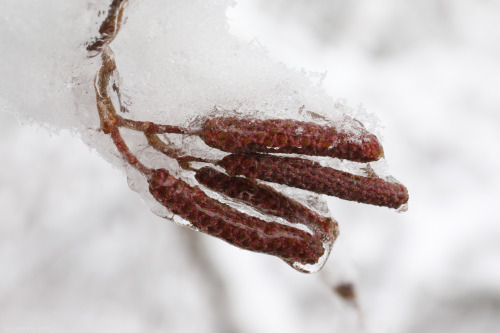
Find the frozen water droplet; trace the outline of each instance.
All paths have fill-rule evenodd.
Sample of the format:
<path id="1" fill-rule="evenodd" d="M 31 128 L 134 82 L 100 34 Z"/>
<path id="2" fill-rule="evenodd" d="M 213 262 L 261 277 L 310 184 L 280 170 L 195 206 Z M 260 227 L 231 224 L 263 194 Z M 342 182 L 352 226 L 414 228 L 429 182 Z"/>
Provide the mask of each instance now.
<path id="1" fill-rule="evenodd" d="M 303 273 L 308 273 L 310 274 L 315 273 L 322 269 L 326 262 L 330 254 L 331 250 L 333 246 L 333 239 L 329 239 L 324 241 L 323 245 L 326 252 L 320 257 L 316 263 L 312 264 L 304 264 L 297 262 L 284 261 L 296 270 Z"/>
<path id="2" fill-rule="evenodd" d="M 88 56 L 90 58 L 92 58 L 98 56 L 100 54 L 101 50 L 91 50 L 93 51 L 89 51 Z"/>
<path id="3" fill-rule="evenodd" d="M 133 178 L 129 176 L 127 176 L 127 181 L 128 185 L 133 191 L 138 192 L 140 191 L 140 187 L 137 183 L 137 181 Z"/>
<path id="4" fill-rule="evenodd" d="M 404 204 L 397 209 L 398 214 L 399 213 L 402 213 L 408 211 L 408 203 L 406 203 Z"/>

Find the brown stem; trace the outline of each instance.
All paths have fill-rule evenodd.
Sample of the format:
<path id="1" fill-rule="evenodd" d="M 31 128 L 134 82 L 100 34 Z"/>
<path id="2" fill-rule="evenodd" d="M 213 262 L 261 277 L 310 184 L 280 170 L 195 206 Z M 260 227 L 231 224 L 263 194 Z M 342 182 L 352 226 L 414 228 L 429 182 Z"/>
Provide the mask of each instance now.
<path id="1" fill-rule="evenodd" d="M 185 169 L 194 170 L 189 166 L 189 162 L 199 162 L 210 163 L 214 164 L 218 162 L 192 156 L 188 155 L 182 155 L 182 150 L 178 149 L 171 148 L 164 142 L 155 134 L 144 132 L 149 144 L 156 150 L 171 158 L 176 159 L 181 167 Z"/>
<path id="2" fill-rule="evenodd" d="M 112 52 L 108 47 L 102 54 L 102 59 L 103 63 L 95 79 L 95 87 L 97 104 L 100 120 L 100 127 L 105 134 L 109 134 L 116 127 L 116 112 L 107 90 L 113 74 L 116 69 L 116 65 L 113 56 Z"/>
<path id="3" fill-rule="evenodd" d="M 125 7 L 128 3 L 128 0 L 113 0 L 108 11 L 108 14 L 106 18 L 102 23 L 99 29 L 100 37 L 96 38 L 94 42 L 87 46 L 87 51 L 96 51 L 100 52 L 104 47 L 113 41 L 121 27 L 121 24 Z"/>
<path id="4" fill-rule="evenodd" d="M 143 174 L 149 179 L 153 171 L 140 162 L 135 155 L 131 153 L 128 147 L 120 134 L 119 129 L 115 127 L 111 132 L 111 137 L 115 145 L 122 156 L 128 163 L 139 171 Z"/>
<path id="5" fill-rule="evenodd" d="M 157 124 L 147 121 L 137 121 L 126 119 L 116 114 L 117 125 L 125 127 L 134 130 L 140 131 L 146 134 L 186 134 L 190 135 L 195 133 L 189 129 L 178 126 L 174 126 Z"/>

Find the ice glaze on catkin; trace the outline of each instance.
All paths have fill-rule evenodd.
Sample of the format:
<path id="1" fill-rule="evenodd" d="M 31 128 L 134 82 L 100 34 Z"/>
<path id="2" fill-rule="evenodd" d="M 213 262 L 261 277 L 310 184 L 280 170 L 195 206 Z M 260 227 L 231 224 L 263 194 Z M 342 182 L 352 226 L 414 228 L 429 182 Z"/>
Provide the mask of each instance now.
<path id="1" fill-rule="evenodd" d="M 354 133 L 343 129 L 290 119 L 273 119 L 263 120 L 251 118 L 246 120 L 233 117 L 215 117 L 206 120 L 201 129 L 199 135 L 207 145 L 228 152 L 257 152 L 290 153 L 333 157 L 361 162 L 375 161 L 383 157 L 383 148 L 375 135 L 371 134 L 358 122 L 351 120 L 357 125 Z"/>
<path id="2" fill-rule="evenodd" d="M 210 167 L 204 167 L 196 172 L 196 177 L 199 183 L 215 191 L 226 195 L 232 198 L 243 202 L 263 213 L 280 217 L 292 223 L 300 223 L 308 226 L 311 230 L 323 233 L 326 237 L 335 239 L 338 234 L 338 227 L 337 222 L 330 218 L 322 216 L 293 199 L 287 197 L 269 186 L 258 183 L 253 179 L 229 176 Z"/>
<path id="3" fill-rule="evenodd" d="M 311 191 L 317 193 L 338 197 L 347 200 L 363 203 L 394 208 L 398 208 L 407 202 L 409 198 L 408 191 L 402 184 L 389 182 L 377 177 L 364 177 L 322 166 L 316 162 L 304 159 L 260 154 L 230 154 L 218 163 L 231 175 L 243 175 L 247 177 L 286 185 Z"/>
<path id="4" fill-rule="evenodd" d="M 267 222 L 258 218 L 247 215 L 235 209 L 208 196 L 197 186 L 193 187 L 181 180 L 174 177 L 165 169 L 156 169 L 149 180 L 149 189 L 154 198 L 173 213 L 187 220 L 200 231 L 222 239 L 238 247 L 249 250 L 277 256 L 288 262 L 297 262 L 303 264 L 316 264 L 325 251 L 322 241 L 319 237 L 311 235 L 308 232 L 274 222 Z"/>

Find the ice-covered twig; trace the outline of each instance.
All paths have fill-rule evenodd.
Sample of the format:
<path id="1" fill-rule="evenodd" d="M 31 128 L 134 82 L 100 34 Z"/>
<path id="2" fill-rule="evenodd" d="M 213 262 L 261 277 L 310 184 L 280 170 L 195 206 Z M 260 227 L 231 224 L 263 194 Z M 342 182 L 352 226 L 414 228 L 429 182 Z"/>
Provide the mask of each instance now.
<path id="1" fill-rule="evenodd" d="M 202 158 L 186 155 L 181 151 L 183 150 L 170 147 L 155 134 L 145 133 L 147 139 L 150 146 L 156 150 L 169 157 L 175 159 L 179 162 L 179 165 L 185 169 L 191 169 L 188 164 L 191 162 L 196 162 L 211 163 L 213 164 L 218 162 Z"/>
<path id="2" fill-rule="evenodd" d="M 117 125 L 127 128 L 143 132 L 147 134 L 194 134 L 196 133 L 192 130 L 178 126 L 164 125 L 156 124 L 152 122 L 146 121 L 145 122 L 126 119 L 116 114 Z"/>
<path id="3" fill-rule="evenodd" d="M 383 149 L 376 136 L 368 132 L 362 124 L 351 118 L 330 126 L 290 119 L 266 119 L 227 117 L 209 117 L 203 120 L 201 127 L 194 128 L 127 119 L 117 113 L 109 92 L 115 93 L 121 102 L 117 68 L 110 45 L 121 27 L 126 1 L 113 0 L 109 12 L 99 31 L 100 35 L 87 49 L 101 54 L 102 64 L 96 76 L 95 85 L 97 108 L 102 132 L 110 136 L 123 161 L 138 170 L 148 182 L 150 194 L 161 204 L 172 212 L 188 221 L 198 230 L 222 239 L 241 248 L 277 256 L 301 271 L 314 272 L 324 263 L 338 234 L 338 226 L 336 221 L 313 210 L 269 186 L 260 183 L 258 179 L 365 203 L 396 208 L 407 202 L 408 194 L 404 185 L 389 182 L 377 177 L 363 177 L 322 166 L 315 162 L 303 158 L 278 156 L 273 153 L 323 156 L 365 163 L 383 158 Z M 194 171 L 196 180 L 200 186 L 192 186 L 165 169 L 146 166 L 129 147 L 121 134 L 120 127 L 144 133 L 150 148 L 177 161 L 183 169 Z M 231 154 L 221 160 L 191 156 L 182 149 L 170 146 L 157 134 L 199 136 L 208 146 Z M 192 162 L 202 163 L 204 167 L 197 169 Z M 213 191 L 219 197 L 210 195 L 204 189 Z M 216 169 L 223 166 L 228 174 Z"/>
<path id="4" fill-rule="evenodd" d="M 100 26 L 99 30 L 100 36 L 94 41 L 87 46 L 87 51 L 89 51 L 90 55 L 94 56 L 101 52 L 104 46 L 112 42 L 118 33 L 120 29 L 122 22 L 125 8 L 128 4 L 128 0 L 112 0 L 107 16 Z"/>

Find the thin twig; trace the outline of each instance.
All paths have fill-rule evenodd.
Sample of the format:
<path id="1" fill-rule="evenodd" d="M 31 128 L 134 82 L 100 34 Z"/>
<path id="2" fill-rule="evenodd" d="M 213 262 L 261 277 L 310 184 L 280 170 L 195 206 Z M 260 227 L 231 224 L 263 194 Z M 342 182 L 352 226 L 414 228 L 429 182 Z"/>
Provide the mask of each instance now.
<path id="1" fill-rule="evenodd" d="M 149 144 L 156 150 L 171 158 L 176 159 L 181 167 L 185 169 L 196 171 L 188 165 L 191 162 L 197 162 L 210 163 L 214 164 L 218 161 L 213 161 L 201 158 L 188 155 L 182 155 L 182 150 L 173 148 L 171 148 L 164 142 L 155 134 L 148 133 L 144 132 Z"/>
<path id="2" fill-rule="evenodd" d="M 118 150 L 122 156 L 128 163 L 139 171 L 148 178 L 152 173 L 152 169 L 147 167 L 139 161 L 135 155 L 131 153 L 128 147 L 120 134 L 119 129 L 115 127 L 110 133 L 114 143 Z"/>
<path id="3" fill-rule="evenodd" d="M 152 122 L 148 121 L 137 121 L 124 118 L 116 114 L 117 125 L 134 130 L 140 131 L 146 134 L 186 134 L 191 135 L 195 133 L 189 129 L 178 126 L 156 124 Z"/>
<path id="4" fill-rule="evenodd" d="M 124 10 L 127 4 L 128 4 L 128 0 L 113 0 L 108 11 L 108 14 L 106 18 L 102 23 L 99 29 L 100 37 L 96 38 L 94 42 L 87 46 L 87 51 L 96 51 L 101 52 L 105 46 L 112 42 L 121 28 L 121 24 L 123 17 Z"/>

